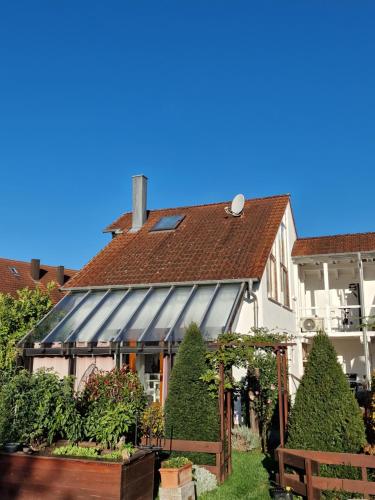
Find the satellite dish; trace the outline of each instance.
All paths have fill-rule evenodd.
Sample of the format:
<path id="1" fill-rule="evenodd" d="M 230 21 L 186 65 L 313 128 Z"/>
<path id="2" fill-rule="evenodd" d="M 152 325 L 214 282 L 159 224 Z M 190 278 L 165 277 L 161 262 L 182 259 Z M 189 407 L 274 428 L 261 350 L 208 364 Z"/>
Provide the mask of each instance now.
<path id="1" fill-rule="evenodd" d="M 231 205 L 231 207 L 225 207 L 225 211 L 229 214 L 236 217 L 240 216 L 244 208 L 245 200 L 244 195 L 242 194 L 237 194 L 233 199 Z"/>

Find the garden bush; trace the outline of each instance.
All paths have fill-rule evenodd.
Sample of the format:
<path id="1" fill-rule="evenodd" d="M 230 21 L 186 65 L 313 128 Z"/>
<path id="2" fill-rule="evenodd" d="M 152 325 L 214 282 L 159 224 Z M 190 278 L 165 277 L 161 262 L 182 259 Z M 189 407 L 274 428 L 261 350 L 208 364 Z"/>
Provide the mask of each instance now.
<path id="1" fill-rule="evenodd" d="M 259 434 L 254 432 L 252 429 L 246 426 L 240 426 L 235 426 L 232 430 L 232 448 L 237 451 L 250 451 L 261 448 L 261 440 Z"/>
<path id="2" fill-rule="evenodd" d="M 85 438 L 114 447 L 123 435 L 128 440 L 133 439 L 136 421 L 139 421 L 147 401 L 144 389 L 137 374 L 131 371 L 126 367 L 119 369 L 114 369 L 108 372 L 100 371 L 91 374 L 81 397 L 81 403 L 84 416 L 84 428 Z"/>
<path id="3" fill-rule="evenodd" d="M 0 442 L 16 441 L 30 444 L 35 447 L 45 444 L 51 444 L 57 437 L 76 441 L 82 437 L 82 422 L 79 414 L 74 396 L 73 379 L 68 377 L 60 380 L 57 374 L 46 370 L 40 370 L 33 374 L 25 370 L 20 370 L 8 376 L 0 388 Z"/>
<path id="4" fill-rule="evenodd" d="M 291 412 L 287 444 L 288 448 L 357 453 L 361 450 L 365 442 L 365 430 L 361 411 L 340 365 L 337 360 L 337 355 L 331 342 L 326 334 L 320 333 L 314 339 L 313 344 L 301 383 L 297 391 L 295 402 Z"/>
<path id="5" fill-rule="evenodd" d="M 367 438 L 372 448 L 374 448 L 375 442 L 375 370 L 372 374 L 371 390 L 369 404 L 369 411 L 366 423 L 366 430 Z"/>
<path id="6" fill-rule="evenodd" d="M 320 333 L 314 339 L 312 347 L 301 383 L 297 391 L 295 403 L 291 412 L 288 437 L 286 447 L 290 448 L 311 450 L 356 453 L 360 452 L 365 442 L 365 429 L 361 411 L 342 369 L 337 360 L 337 355 L 331 342 L 326 334 Z M 360 479 L 360 470 L 349 466 L 327 466 L 321 465 L 320 470 L 321 476 L 354 479 Z M 334 499 L 355 498 L 354 494 L 327 491 L 323 493 L 323 498 Z"/>
<path id="7" fill-rule="evenodd" d="M 166 436 L 184 440 L 209 441 L 219 441 L 219 418 L 217 397 L 211 395 L 208 384 L 201 379 L 207 370 L 206 357 L 206 346 L 197 325 L 191 324 L 188 328 L 177 354 L 170 378 L 168 395 L 165 406 L 166 426 Z M 206 455 L 196 454 L 188 456 L 196 463 L 206 463 L 207 459 L 212 458 Z"/>
<path id="8" fill-rule="evenodd" d="M 142 431 L 144 435 L 150 438 L 162 438 L 164 435 L 164 412 L 161 403 L 151 403 L 145 410 L 142 416 L 141 425 Z"/>
<path id="9" fill-rule="evenodd" d="M 211 473 L 206 469 L 197 465 L 193 465 L 193 480 L 195 484 L 196 492 L 198 498 L 205 493 L 212 491 L 216 489 L 218 485 L 216 475 Z"/>
<path id="10" fill-rule="evenodd" d="M 53 305 L 50 295 L 55 286 L 51 281 L 46 290 L 38 288 L 31 290 L 27 288 L 17 291 L 17 296 L 14 297 L 9 294 L 0 293 L 0 372 L 14 368 L 17 355 L 17 342 L 32 329 L 39 320 L 46 315 Z"/>

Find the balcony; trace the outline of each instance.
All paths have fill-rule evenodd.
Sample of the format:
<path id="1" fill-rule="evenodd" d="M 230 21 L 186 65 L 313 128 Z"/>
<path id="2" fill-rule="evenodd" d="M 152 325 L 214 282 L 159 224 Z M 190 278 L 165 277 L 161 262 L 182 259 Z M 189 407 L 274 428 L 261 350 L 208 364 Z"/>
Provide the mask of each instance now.
<path id="1" fill-rule="evenodd" d="M 347 305 L 336 307 L 315 307 L 301 308 L 299 312 L 299 327 L 301 332 L 306 336 L 314 335 L 318 330 L 323 330 L 330 335 L 338 337 L 353 336 L 361 336 L 363 329 L 363 325 L 373 323 L 369 318 L 361 318 L 361 305 Z M 374 325 L 369 328 L 370 333 L 374 329 Z M 305 320 L 311 319 L 310 322 Z"/>

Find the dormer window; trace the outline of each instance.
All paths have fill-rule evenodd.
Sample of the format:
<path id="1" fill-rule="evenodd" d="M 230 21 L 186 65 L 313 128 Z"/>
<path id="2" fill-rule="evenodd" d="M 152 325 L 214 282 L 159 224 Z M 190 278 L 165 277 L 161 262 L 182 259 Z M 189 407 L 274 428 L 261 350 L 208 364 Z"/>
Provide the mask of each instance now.
<path id="1" fill-rule="evenodd" d="M 173 215 L 171 216 L 165 216 L 160 219 L 152 228 L 150 231 L 152 232 L 157 231 L 172 230 L 176 229 L 181 222 L 184 218 L 186 216 L 182 215 Z"/>

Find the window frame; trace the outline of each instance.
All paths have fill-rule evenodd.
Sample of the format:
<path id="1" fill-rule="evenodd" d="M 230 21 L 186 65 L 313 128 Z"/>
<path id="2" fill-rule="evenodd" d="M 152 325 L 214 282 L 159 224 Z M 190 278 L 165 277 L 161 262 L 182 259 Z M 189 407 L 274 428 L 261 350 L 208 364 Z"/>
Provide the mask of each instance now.
<path id="1" fill-rule="evenodd" d="M 268 298 L 278 302 L 278 290 L 277 267 L 277 263 L 276 258 L 273 252 L 271 252 L 269 258 L 268 263 L 267 276 Z"/>

